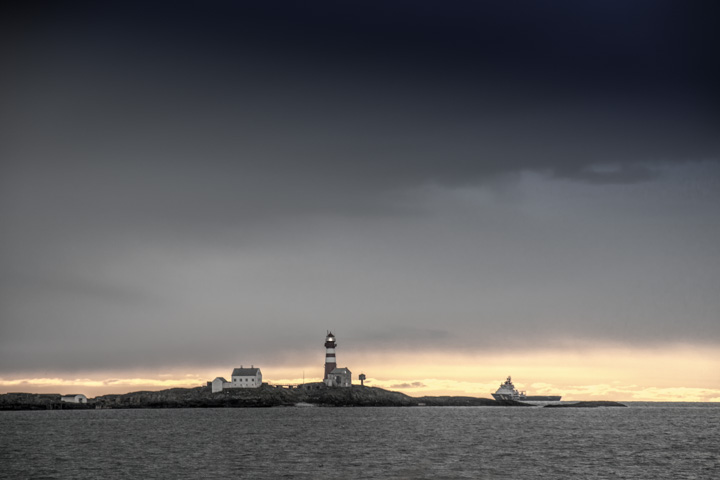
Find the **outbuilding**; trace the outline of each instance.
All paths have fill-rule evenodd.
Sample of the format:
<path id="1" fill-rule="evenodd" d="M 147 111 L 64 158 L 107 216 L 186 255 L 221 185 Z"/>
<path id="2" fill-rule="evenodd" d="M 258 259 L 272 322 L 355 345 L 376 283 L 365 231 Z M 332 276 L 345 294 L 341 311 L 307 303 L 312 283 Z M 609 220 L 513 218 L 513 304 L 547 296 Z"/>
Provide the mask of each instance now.
<path id="1" fill-rule="evenodd" d="M 325 380 L 325 384 L 330 387 L 348 387 L 352 386 L 352 378 L 350 370 L 344 367 L 342 368 L 336 368 L 331 371 L 327 376 Z"/>
<path id="2" fill-rule="evenodd" d="M 229 382 L 223 377 L 216 377 L 211 383 L 211 388 L 213 393 L 219 392 L 223 390 L 223 389 L 226 384 L 229 385 Z"/>
<path id="3" fill-rule="evenodd" d="M 71 403 L 87 403 L 87 397 L 83 394 L 68 394 L 66 395 L 62 395 L 60 399 L 62 401 L 60 402 Z"/>

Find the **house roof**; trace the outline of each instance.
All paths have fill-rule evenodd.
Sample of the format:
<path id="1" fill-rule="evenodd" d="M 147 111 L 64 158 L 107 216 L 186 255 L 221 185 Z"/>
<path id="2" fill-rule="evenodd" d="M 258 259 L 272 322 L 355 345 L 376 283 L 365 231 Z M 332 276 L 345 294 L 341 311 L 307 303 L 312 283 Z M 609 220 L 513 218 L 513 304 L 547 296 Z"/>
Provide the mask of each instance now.
<path id="1" fill-rule="evenodd" d="M 344 367 L 340 368 L 336 368 L 334 369 L 329 373 L 334 374 L 351 374 L 350 370 L 347 368 Z"/>
<path id="2" fill-rule="evenodd" d="M 74 397 L 81 396 L 85 397 L 85 395 L 83 394 L 65 394 L 61 396 L 64 397 Z"/>
<path id="3" fill-rule="evenodd" d="M 212 381 L 219 380 L 220 380 L 224 383 L 228 383 L 227 380 L 223 377 L 217 377 Z"/>
<path id="4" fill-rule="evenodd" d="M 245 368 L 241 367 L 239 368 L 235 368 L 232 373 L 232 377 L 239 376 L 256 376 L 258 372 L 259 374 L 260 369 L 258 368 Z"/>

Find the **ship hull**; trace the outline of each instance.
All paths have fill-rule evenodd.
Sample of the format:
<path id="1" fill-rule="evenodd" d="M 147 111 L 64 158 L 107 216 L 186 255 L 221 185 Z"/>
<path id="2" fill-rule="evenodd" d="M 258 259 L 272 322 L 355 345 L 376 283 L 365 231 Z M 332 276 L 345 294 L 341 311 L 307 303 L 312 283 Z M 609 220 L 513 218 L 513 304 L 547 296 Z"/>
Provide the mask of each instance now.
<path id="1" fill-rule="evenodd" d="M 562 396 L 523 396 L 519 395 L 499 394 L 496 393 L 491 395 L 498 401 L 509 401 L 507 400 L 516 401 L 560 401 Z"/>

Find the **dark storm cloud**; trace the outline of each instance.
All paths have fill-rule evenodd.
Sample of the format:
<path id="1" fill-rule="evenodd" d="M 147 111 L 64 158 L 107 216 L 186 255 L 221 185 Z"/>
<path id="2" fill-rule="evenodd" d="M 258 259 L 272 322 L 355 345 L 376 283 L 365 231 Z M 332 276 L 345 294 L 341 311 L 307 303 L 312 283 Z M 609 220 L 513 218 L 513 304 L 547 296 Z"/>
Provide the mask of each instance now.
<path id="1" fill-rule="evenodd" d="M 321 183 L 321 191 L 407 187 L 428 182 L 453 185 L 483 182 L 488 176 L 530 169 L 594 183 L 633 182 L 653 177 L 652 163 L 718 157 L 717 34 L 712 24 L 711 4 L 643 3 L 628 5 L 576 5 L 455 6 L 418 2 L 385 5 L 302 3 L 264 5 L 159 2 L 141 6 L 134 3 L 60 7 L 18 14 L 10 29 L 7 127 L 10 143 L 23 151 L 28 141 L 65 162 L 124 163 L 129 171 L 157 162 L 166 182 L 150 176 L 149 185 L 175 184 L 175 175 L 194 174 L 201 190 L 207 187 L 193 169 L 228 171 L 252 185 L 268 184 L 289 177 L 304 189 Z M 598 162 L 616 165 L 612 173 L 592 169 Z"/>
<path id="2" fill-rule="evenodd" d="M 651 184 L 679 167 L 703 161 L 711 173 L 720 158 L 717 4 L 711 2 L 539 2 L 481 5 L 468 2 L 73 2 L 7 6 L 2 21 L 0 216 L 3 225 L 0 286 L 3 367 L 48 365 L 48 359 L 80 369 L 92 356 L 97 367 L 158 364 L 192 350 L 188 361 L 207 364 L 234 359 L 238 323 L 244 337 L 259 339 L 245 347 L 260 359 L 263 338 L 282 351 L 315 341 L 301 323 L 321 332 L 341 314 L 354 323 L 346 328 L 355 338 L 388 348 L 402 340 L 409 349 L 431 344 L 452 346 L 459 340 L 458 325 L 482 317 L 488 326 L 488 343 L 502 338 L 510 327 L 543 334 L 520 307 L 511 319 L 512 300 L 495 294 L 494 313 L 505 322 L 478 316 L 475 288 L 495 291 L 496 285 L 476 272 L 486 272 L 508 289 L 546 284 L 540 273 L 516 280 L 513 271 L 536 266 L 555 275 L 556 265 L 516 253 L 533 251 L 533 229 L 513 223 L 514 210 L 479 208 L 482 221 L 435 192 L 510 185 L 528 171 L 592 189 Z M 648 227 L 625 264 L 650 251 L 664 259 L 679 220 Z M 607 260 L 549 232 L 540 244 L 555 242 L 573 253 L 576 263 L 592 267 Z M 433 240 L 424 222 L 434 213 L 458 231 Z M 717 236 L 716 225 L 707 211 L 689 226 L 707 229 L 705 239 Z M 477 253 L 463 240 L 481 238 L 490 260 L 466 256 Z M 625 229 L 652 218 L 649 206 L 623 224 Z M 662 207 L 670 219 L 690 217 L 690 208 Z M 571 320 L 554 321 L 546 310 L 549 334 L 567 328 Z M 714 336 L 703 315 L 691 337 Z M 600 335 L 604 329 L 587 320 L 576 331 Z M 455 309 L 446 326 L 427 319 Z M 703 239 L 674 239 L 708 252 Z M 568 259 L 572 254 L 550 248 L 549 260 Z M 657 331 L 654 339 L 670 338 L 677 327 Z M 574 301 L 601 307 L 578 292 Z M 637 322 L 634 340 L 651 321 Z M 575 286 L 585 279 L 571 269 Z"/>

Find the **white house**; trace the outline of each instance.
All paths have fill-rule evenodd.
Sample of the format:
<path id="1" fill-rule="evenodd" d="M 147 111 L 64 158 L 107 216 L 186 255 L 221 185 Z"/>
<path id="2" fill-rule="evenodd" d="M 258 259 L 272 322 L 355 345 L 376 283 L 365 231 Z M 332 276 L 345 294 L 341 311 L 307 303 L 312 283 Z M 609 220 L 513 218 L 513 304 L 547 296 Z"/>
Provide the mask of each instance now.
<path id="1" fill-rule="evenodd" d="M 83 394 L 69 394 L 61 396 L 61 400 L 62 402 L 71 403 L 87 403 L 87 397 Z"/>
<path id="2" fill-rule="evenodd" d="M 249 368 L 241 367 L 239 368 L 235 368 L 231 375 L 231 381 L 229 382 L 222 377 L 217 377 L 211 384 L 213 393 L 222 391 L 223 389 L 236 388 L 259 388 L 262 384 L 262 374 L 259 368 L 252 366 Z"/>

